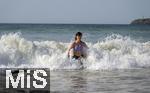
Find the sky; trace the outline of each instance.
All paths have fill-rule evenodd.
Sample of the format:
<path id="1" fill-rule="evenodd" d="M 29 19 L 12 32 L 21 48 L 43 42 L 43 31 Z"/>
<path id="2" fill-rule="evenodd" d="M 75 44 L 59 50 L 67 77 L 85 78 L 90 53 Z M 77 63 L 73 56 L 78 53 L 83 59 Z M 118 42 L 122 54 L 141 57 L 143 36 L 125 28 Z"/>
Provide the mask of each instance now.
<path id="1" fill-rule="evenodd" d="M 150 19 L 150 0 L 0 0 L 0 23 L 63 23 L 70 24 L 68 23 L 75 24 L 127 24 L 131 22 L 132 20 L 145 17 L 145 18 L 149 17 Z"/>

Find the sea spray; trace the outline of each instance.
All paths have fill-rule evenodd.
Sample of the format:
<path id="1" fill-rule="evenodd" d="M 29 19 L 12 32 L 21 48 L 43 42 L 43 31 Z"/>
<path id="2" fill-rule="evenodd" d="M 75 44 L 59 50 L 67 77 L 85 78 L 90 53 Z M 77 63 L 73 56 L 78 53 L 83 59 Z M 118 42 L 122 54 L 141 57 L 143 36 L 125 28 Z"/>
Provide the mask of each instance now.
<path id="1" fill-rule="evenodd" d="M 59 42 L 53 41 L 30 41 L 22 37 L 21 33 L 10 33 L 8 34 L 2 35 L 0 41 L 0 67 L 44 67 L 42 68 L 49 67 L 51 71 L 52 70 L 65 69 L 75 69 L 78 67 L 76 66 L 72 66 L 72 63 L 68 60 L 67 55 L 67 49 L 70 43 Z M 91 70 L 112 69 L 126 69 L 143 68 L 150 67 L 150 43 L 149 41 L 142 43 L 131 39 L 130 37 L 113 34 L 109 36 L 108 36 L 103 40 L 99 41 L 96 43 L 90 42 L 86 42 L 89 48 L 88 51 L 88 56 L 86 60 L 83 60 L 83 64 L 85 68 L 86 69 Z"/>

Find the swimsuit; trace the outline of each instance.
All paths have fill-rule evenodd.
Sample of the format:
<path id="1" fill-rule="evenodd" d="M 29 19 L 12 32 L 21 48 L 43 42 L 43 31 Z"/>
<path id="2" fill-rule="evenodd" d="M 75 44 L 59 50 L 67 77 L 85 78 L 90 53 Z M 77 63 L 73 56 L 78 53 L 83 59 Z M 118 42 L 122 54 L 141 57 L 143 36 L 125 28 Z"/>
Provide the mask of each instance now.
<path id="1" fill-rule="evenodd" d="M 80 43 L 81 44 L 76 44 L 74 48 L 73 47 L 74 51 L 74 52 L 78 52 L 82 53 L 83 48 L 82 44 Z M 74 55 L 73 58 L 78 59 L 80 58 L 80 56 Z M 80 55 L 83 56 L 82 54 Z"/>

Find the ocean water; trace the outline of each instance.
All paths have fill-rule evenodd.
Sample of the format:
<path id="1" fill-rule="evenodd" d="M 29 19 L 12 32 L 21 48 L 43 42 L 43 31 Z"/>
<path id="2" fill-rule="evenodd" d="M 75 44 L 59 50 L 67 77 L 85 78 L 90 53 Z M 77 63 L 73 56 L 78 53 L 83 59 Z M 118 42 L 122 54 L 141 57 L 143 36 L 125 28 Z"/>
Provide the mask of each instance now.
<path id="1" fill-rule="evenodd" d="M 36 67 L 50 68 L 51 72 L 51 92 L 74 93 L 110 93 L 114 92 L 130 93 L 135 93 L 150 92 L 150 83 L 149 85 L 150 77 L 149 79 L 150 71 L 150 25 L 97 25 L 65 24 L 0 24 L 0 67 L 3 68 L 9 67 L 13 67 L 38 68 Z M 83 60 L 84 69 L 80 70 L 79 64 L 70 62 L 70 61 L 67 57 L 67 49 L 70 43 L 74 41 L 74 34 L 79 31 L 83 33 L 83 41 L 85 41 L 89 47 L 88 52 L 88 56 L 86 60 Z"/>

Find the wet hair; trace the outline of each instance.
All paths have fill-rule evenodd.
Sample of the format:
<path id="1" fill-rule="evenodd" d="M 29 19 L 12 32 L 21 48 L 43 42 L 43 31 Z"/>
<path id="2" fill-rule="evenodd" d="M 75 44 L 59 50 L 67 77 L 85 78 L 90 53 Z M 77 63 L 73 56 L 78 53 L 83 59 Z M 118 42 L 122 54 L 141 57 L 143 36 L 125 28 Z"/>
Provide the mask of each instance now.
<path id="1" fill-rule="evenodd" d="M 77 36 L 81 36 L 82 38 L 82 33 L 81 32 L 77 32 L 75 35 L 75 40 L 77 40 Z"/>

